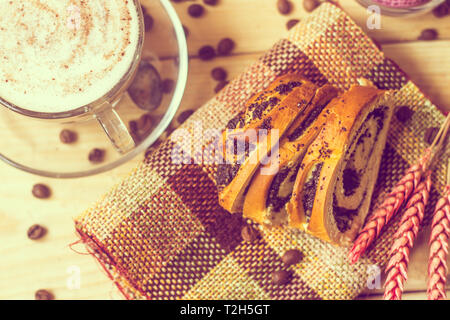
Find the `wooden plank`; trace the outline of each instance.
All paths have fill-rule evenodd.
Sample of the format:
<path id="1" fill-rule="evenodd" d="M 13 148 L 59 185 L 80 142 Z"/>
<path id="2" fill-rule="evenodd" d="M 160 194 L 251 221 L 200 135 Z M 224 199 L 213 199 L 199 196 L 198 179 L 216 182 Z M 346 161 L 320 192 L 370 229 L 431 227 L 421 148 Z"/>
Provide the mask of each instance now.
<path id="1" fill-rule="evenodd" d="M 86 178 L 67 180 L 46 179 L 27 174 L 0 162 L 0 175 L 4 182 L 0 187 L 0 299 L 32 299 L 35 289 L 50 288 L 58 299 L 112 299 L 121 298 L 120 294 L 92 257 L 76 253 L 67 246 L 77 240 L 73 226 L 73 218 L 90 206 L 103 194 L 127 175 L 129 171 L 139 163 L 141 156 L 110 172 Z M 230 37 L 236 40 L 237 48 L 232 56 L 219 58 L 206 62 L 193 58 L 190 63 L 188 84 L 179 113 L 187 109 L 196 109 L 213 96 L 216 83 L 209 75 L 213 67 L 222 66 L 229 72 L 229 80 L 238 75 L 276 41 L 285 30 L 285 22 L 290 18 L 306 16 L 295 0 L 296 10 L 287 17 L 278 14 L 272 0 L 221 0 L 221 6 L 207 8 L 208 12 L 204 18 L 195 20 L 184 14 L 188 3 L 176 4 L 177 11 L 181 13 L 183 22 L 192 30 L 189 39 L 190 52 L 194 55 L 202 44 L 215 44 L 221 37 Z M 438 28 L 443 38 L 450 39 L 449 20 L 438 20 L 426 15 L 418 21 L 385 19 L 382 30 L 370 31 L 371 35 L 385 43 L 407 41 L 403 43 L 394 43 L 383 45 L 386 54 L 395 60 L 436 103 L 450 111 L 450 93 L 447 89 L 450 77 L 446 71 L 450 62 L 450 41 L 411 42 L 422 28 L 432 26 Z M 424 233 L 413 251 L 407 290 L 424 290 L 427 253 L 427 237 Z M 26 230 L 32 223 L 41 223 L 49 229 L 48 235 L 40 241 L 32 242 L 26 238 Z M 37 182 L 43 182 L 52 187 L 53 197 L 47 200 L 36 200 L 31 195 L 31 186 Z M 365 20 L 365 11 L 353 1 L 341 1 L 346 9 L 362 25 Z M 70 289 L 66 286 L 70 276 L 67 269 L 71 267 L 79 268 L 81 277 L 81 289 Z M 42 140 L 55 139 L 54 132 L 40 132 Z M 80 148 L 89 148 L 98 141 L 80 141 Z M 85 252 L 83 246 L 77 244 L 73 249 Z M 145 0 L 148 5 L 153 0 Z M 49 156 L 55 155 L 49 151 Z M 9 148 L 15 147 L 10 143 Z M 66 161 L 75 161 L 71 158 Z"/>
<path id="2" fill-rule="evenodd" d="M 450 91 L 447 89 L 450 82 L 450 73 L 446 72 L 448 68 L 441 67 L 450 65 L 450 55 L 444 53 L 450 51 L 450 40 L 426 43 L 420 42 L 383 45 L 383 49 L 387 57 L 392 58 L 430 98 L 437 105 L 444 110 L 450 110 Z M 206 102 L 214 95 L 214 89 L 216 82 L 211 79 L 210 72 L 214 67 L 221 66 L 228 70 L 230 80 L 245 70 L 246 66 L 255 61 L 264 53 L 262 51 L 257 53 L 235 55 L 231 57 L 222 57 L 206 62 L 195 59 L 190 60 L 188 84 L 181 108 L 182 110 L 189 109 L 194 109 Z"/>
<path id="3" fill-rule="evenodd" d="M 286 22 L 291 19 L 304 19 L 309 13 L 305 12 L 300 1 L 291 1 L 293 5 L 293 11 L 287 16 L 279 14 L 276 7 L 276 1 L 272 0 L 245 1 L 239 0 L 221 0 L 219 5 L 212 7 L 207 5 L 205 15 L 200 18 L 192 18 L 187 13 L 187 7 L 192 4 L 191 0 L 173 4 L 182 22 L 190 30 L 189 41 L 189 51 L 191 55 L 196 55 L 200 47 L 204 45 L 216 45 L 221 38 L 228 37 L 234 39 L 236 43 L 235 53 L 244 53 L 264 51 L 271 47 L 274 41 L 280 38 L 280 35 L 286 32 Z M 381 16 L 381 29 L 369 30 L 366 25 L 368 14 L 365 9 L 354 0 L 343 0 L 339 2 L 344 10 L 372 37 L 382 43 L 406 42 L 416 40 L 421 31 L 426 28 L 437 28 L 441 39 L 450 39 L 450 28 L 449 17 L 437 19 L 430 13 L 418 18 L 396 18 Z M 141 1 L 146 6 L 150 6 L 152 0 Z"/>
<path id="4" fill-rule="evenodd" d="M 109 299 L 111 294 L 114 298 L 118 297 L 117 291 L 91 257 L 77 254 L 68 249 L 68 244 L 76 241 L 73 226 L 73 218 L 87 208 L 105 192 L 124 177 L 141 160 L 138 158 L 110 172 L 87 178 L 71 180 L 44 179 L 24 173 L 0 162 L 0 174 L 6 183 L 0 185 L 0 254 L 3 258 L 0 268 L 0 299 L 13 298 L 31 298 L 35 289 L 42 288 L 52 288 L 58 298 L 100 298 Z M 387 54 L 395 59 L 425 87 L 437 91 L 444 101 L 450 101 L 450 94 L 444 86 L 449 83 L 449 75 L 442 72 L 442 65 L 450 65 L 450 55 L 443 54 L 446 43 L 434 42 L 430 45 L 414 44 L 398 44 L 385 46 Z M 236 76 L 259 57 L 261 53 L 252 53 L 217 59 L 207 62 L 191 59 L 188 85 L 180 110 L 196 109 L 214 95 L 213 89 L 216 82 L 210 79 L 209 71 L 216 66 L 222 66 L 228 71 L 230 79 Z M 415 290 L 424 288 L 424 278 L 426 267 L 427 245 L 426 238 L 418 240 L 418 245 L 412 253 L 411 274 L 406 288 Z M 26 238 L 26 230 L 32 223 L 41 223 L 49 228 L 49 234 L 42 241 L 35 243 Z M 30 194 L 31 186 L 37 182 L 44 182 L 50 185 L 54 193 L 51 199 L 43 201 L 34 199 Z M 81 271 L 82 287 L 78 290 L 70 290 L 65 286 L 68 278 L 67 269 L 71 266 L 78 266 Z M 437 79 L 433 86 L 428 86 L 422 79 Z M 79 250 L 84 251 L 83 246 L 75 246 Z M 426 66 L 418 71 L 417 65 Z"/>
<path id="5" fill-rule="evenodd" d="M 450 64 L 450 40 L 445 41 L 425 42 L 419 42 L 403 43 L 383 45 L 383 49 L 386 55 L 394 60 L 411 78 L 432 101 L 443 110 L 450 111 L 450 91 L 447 89 L 450 82 L 450 75 L 448 72 Z"/>

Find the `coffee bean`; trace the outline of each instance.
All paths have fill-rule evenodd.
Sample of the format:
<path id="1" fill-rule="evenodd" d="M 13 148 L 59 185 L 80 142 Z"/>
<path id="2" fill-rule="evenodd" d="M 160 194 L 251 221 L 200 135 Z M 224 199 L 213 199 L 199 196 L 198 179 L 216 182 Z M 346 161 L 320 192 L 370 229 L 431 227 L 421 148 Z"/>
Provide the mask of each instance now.
<path id="1" fill-rule="evenodd" d="M 105 152 L 104 150 L 96 148 L 93 148 L 89 153 L 88 158 L 91 163 L 99 163 L 103 161 L 104 160 Z"/>
<path id="2" fill-rule="evenodd" d="M 177 118 L 178 125 L 180 125 L 184 123 L 194 112 L 194 110 L 186 110 L 182 112 Z"/>
<path id="3" fill-rule="evenodd" d="M 206 5 L 215 6 L 218 2 L 218 0 L 203 0 L 203 1 Z"/>
<path id="4" fill-rule="evenodd" d="M 150 131 L 153 125 L 151 116 L 148 114 L 144 114 L 138 119 L 137 124 L 137 128 L 138 132 L 141 137 L 147 135 Z"/>
<path id="5" fill-rule="evenodd" d="M 190 33 L 188 28 L 184 25 L 182 26 L 183 28 L 186 39 L 188 37 Z"/>
<path id="6" fill-rule="evenodd" d="M 377 40 L 373 38 L 371 38 L 372 41 L 380 51 L 382 51 L 382 47 L 381 43 Z"/>
<path id="7" fill-rule="evenodd" d="M 281 258 L 284 264 L 288 266 L 293 265 L 299 263 L 302 259 L 303 257 L 302 252 L 296 249 L 291 249 L 287 251 L 286 251 L 282 257 L 283 258 Z"/>
<path id="8" fill-rule="evenodd" d="M 138 122 L 134 120 L 130 120 L 132 121 L 129 121 L 129 125 L 130 133 L 135 134 L 138 132 L 137 123 Z"/>
<path id="9" fill-rule="evenodd" d="M 227 76 L 227 72 L 221 67 L 216 67 L 211 71 L 211 75 L 214 80 L 218 81 L 222 81 L 226 80 Z"/>
<path id="10" fill-rule="evenodd" d="M 291 5 L 290 1 L 286 0 L 277 0 L 277 6 L 278 10 L 281 14 L 286 15 L 290 13 L 292 9 L 292 5 Z"/>
<path id="11" fill-rule="evenodd" d="M 54 297 L 52 293 L 46 290 L 42 289 L 41 289 L 35 292 L 35 300 L 54 300 Z"/>
<path id="12" fill-rule="evenodd" d="M 223 88 L 229 84 L 229 81 L 223 81 L 219 82 L 216 86 L 214 90 L 216 94 L 217 93 L 220 92 Z"/>
<path id="13" fill-rule="evenodd" d="M 204 12 L 204 8 L 202 5 L 198 4 L 193 4 L 188 7 L 188 12 L 191 17 L 197 18 L 202 16 Z"/>
<path id="14" fill-rule="evenodd" d="M 401 106 L 399 107 L 398 107 L 395 114 L 397 118 L 401 123 L 405 123 L 409 120 L 410 120 L 413 114 L 413 111 L 407 106 Z"/>
<path id="15" fill-rule="evenodd" d="M 65 144 L 70 144 L 76 141 L 77 140 L 77 136 L 76 132 L 66 129 L 65 129 L 61 131 L 59 137 L 61 142 Z"/>
<path id="16" fill-rule="evenodd" d="M 153 110 L 158 108 L 162 101 L 163 96 L 162 87 L 162 81 L 160 76 L 157 70 L 153 65 L 146 61 L 142 61 L 139 66 L 137 73 L 133 81 L 128 90 L 129 95 L 136 105 L 141 109 L 148 111 Z"/>
<path id="17" fill-rule="evenodd" d="M 229 38 L 225 38 L 221 40 L 220 41 L 218 44 L 218 48 L 217 48 L 219 56 L 220 55 L 227 55 L 231 53 L 235 46 L 235 44 L 233 40 Z"/>
<path id="18" fill-rule="evenodd" d="M 51 191 L 49 187 L 43 184 L 35 184 L 32 189 L 32 193 L 34 197 L 41 199 L 46 199 L 50 197 L 51 193 Z"/>
<path id="19" fill-rule="evenodd" d="M 29 239 L 33 240 L 37 240 L 43 237 L 47 232 L 47 230 L 43 227 L 37 224 L 30 226 L 29 229 L 27 231 L 27 235 Z"/>
<path id="20" fill-rule="evenodd" d="M 450 11 L 449 5 L 446 3 L 444 3 L 440 5 L 433 9 L 433 15 L 438 18 L 441 18 L 448 15 Z"/>
<path id="21" fill-rule="evenodd" d="M 151 15 L 146 13 L 145 15 L 144 13 L 144 19 L 145 31 L 148 32 L 152 29 L 154 24 L 154 20 L 152 16 Z"/>
<path id="22" fill-rule="evenodd" d="M 419 35 L 418 40 L 429 41 L 434 40 L 438 38 L 438 33 L 436 29 L 426 29 L 422 31 L 420 37 Z"/>
<path id="23" fill-rule="evenodd" d="M 172 92 L 172 91 L 174 87 L 174 80 L 170 79 L 165 79 L 162 83 L 162 89 L 163 93 L 167 94 Z"/>
<path id="24" fill-rule="evenodd" d="M 273 272 L 272 276 L 272 280 L 273 284 L 278 285 L 282 285 L 287 284 L 290 279 L 291 275 L 288 271 L 282 270 L 277 271 Z"/>
<path id="25" fill-rule="evenodd" d="M 244 226 L 241 231 L 241 235 L 244 241 L 249 242 L 253 242 L 257 240 L 259 236 L 258 231 L 256 230 L 252 227 L 248 225 L 246 226 Z"/>
<path id="26" fill-rule="evenodd" d="M 200 59 L 205 61 L 210 60 L 214 58 L 216 54 L 214 48 L 211 46 L 207 45 L 200 48 L 198 54 Z"/>
<path id="27" fill-rule="evenodd" d="M 429 129 L 428 127 L 424 134 L 424 140 L 427 144 L 431 145 L 433 142 L 435 138 L 439 131 L 439 128 L 437 127 L 430 127 Z"/>
<path id="28" fill-rule="evenodd" d="M 290 20 L 286 23 L 286 27 L 289 31 L 291 29 L 301 21 L 298 19 L 292 19 Z"/>
<path id="29" fill-rule="evenodd" d="M 306 12 L 311 12 L 317 8 L 320 4 L 321 3 L 317 0 L 303 0 L 303 6 Z"/>

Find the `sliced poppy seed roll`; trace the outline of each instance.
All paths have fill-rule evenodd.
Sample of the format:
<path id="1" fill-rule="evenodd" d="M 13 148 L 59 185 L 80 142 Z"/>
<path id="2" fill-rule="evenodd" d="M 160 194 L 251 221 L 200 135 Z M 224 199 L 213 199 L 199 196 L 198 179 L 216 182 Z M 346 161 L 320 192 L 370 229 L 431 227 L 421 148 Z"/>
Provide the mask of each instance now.
<path id="1" fill-rule="evenodd" d="M 285 206 L 290 199 L 298 170 L 306 150 L 313 141 L 326 121 L 327 116 L 330 112 L 327 107 L 330 100 L 337 96 L 338 90 L 332 86 L 327 85 L 316 90 L 314 97 L 304 110 L 299 114 L 280 142 L 278 162 L 278 170 L 270 173 L 269 168 L 270 164 L 266 164 L 259 169 L 253 178 L 245 198 L 243 212 L 244 216 L 260 223 L 272 226 L 282 225 L 288 222 Z"/>
<path id="2" fill-rule="evenodd" d="M 292 196 L 287 206 L 289 217 L 289 224 L 294 227 L 305 229 L 310 233 L 322 239 L 335 244 L 344 245 L 350 244 L 363 224 L 369 208 L 373 191 L 377 178 L 381 158 L 386 141 L 389 125 L 393 111 L 393 107 L 391 99 L 392 93 L 371 87 L 353 86 L 350 90 L 330 102 L 329 107 L 331 111 L 320 133 L 308 149 L 301 163 L 296 179 Z"/>
<path id="3" fill-rule="evenodd" d="M 246 110 L 230 121 L 223 135 L 223 164 L 219 165 L 216 179 L 219 191 L 219 203 L 223 208 L 232 213 L 241 212 L 243 207 L 245 193 L 250 182 L 256 171 L 271 152 L 274 147 L 278 145 L 279 139 L 291 125 L 299 113 L 303 111 L 312 99 L 318 87 L 312 83 L 297 75 L 285 75 L 275 80 L 267 89 L 251 98 L 247 104 Z M 272 131 L 273 127 L 277 131 Z"/>

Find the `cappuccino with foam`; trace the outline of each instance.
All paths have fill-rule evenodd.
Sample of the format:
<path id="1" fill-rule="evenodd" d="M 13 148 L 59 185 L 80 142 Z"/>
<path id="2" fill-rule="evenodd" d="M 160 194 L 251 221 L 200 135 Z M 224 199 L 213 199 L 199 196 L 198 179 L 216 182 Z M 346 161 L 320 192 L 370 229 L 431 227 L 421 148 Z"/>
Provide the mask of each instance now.
<path id="1" fill-rule="evenodd" d="M 31 0 L 21 1 L 0 0 L 0 98 L 20 108 L 37 112 L 52 113 L 69 111 L 90 104 L 108 93 L 127 73 L 134 60 L 139 43 L 140 27 L 138 9 L 133 0 Z"/>

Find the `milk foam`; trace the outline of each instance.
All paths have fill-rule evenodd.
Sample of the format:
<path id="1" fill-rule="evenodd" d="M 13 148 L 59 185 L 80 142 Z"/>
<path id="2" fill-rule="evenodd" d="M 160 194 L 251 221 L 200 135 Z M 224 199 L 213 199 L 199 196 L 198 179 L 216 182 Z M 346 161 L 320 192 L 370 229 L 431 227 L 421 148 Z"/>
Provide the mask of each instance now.
<path id="1" fill-rule="evenodd" d="M 32 0 L 20 1 L 0 0 L 0 97 L 5 100 L 21 108 L 39 112 L 64 112 L 84 106 L 100 98 L 111 90 L 120 80 L 128 70 L 133 60 L 139 40 L 139 21 L 136 7 L 132 0 Z"/>

